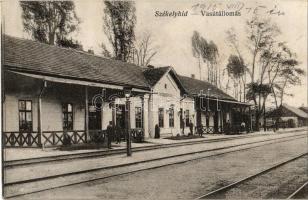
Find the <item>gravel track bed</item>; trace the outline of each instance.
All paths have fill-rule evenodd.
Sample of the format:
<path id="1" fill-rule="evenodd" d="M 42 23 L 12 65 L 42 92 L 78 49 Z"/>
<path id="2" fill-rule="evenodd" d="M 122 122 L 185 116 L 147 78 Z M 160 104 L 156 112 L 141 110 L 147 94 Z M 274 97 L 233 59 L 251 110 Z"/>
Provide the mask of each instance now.
<path id="1" fill-rule="evenodd" d="M 258 172 L 282 161 L 293 157 L 303 152 L 307 146 L 306 138 L 287 142 L 268 145 L 248 150 L 193 161 L 154 169 L 150 170 L 137 172 L 125 175 L 94 181 L 61 188 L 36 193 L 18 197 L 13 199 L 156 199 L 194 199 L 201 195 Z"/>
<path id="2" fill-rule="evenodd" d="M 307 171 L 307 162 L 308 156 L 305 156 L 296 160 L 281 166 L 266 173 L 244 182 L 226 191 L 213 195 L 212 195 L 207 198 L 214 199 L 263 199 L 285 199 L 295 191 L 308 180 Z"/>
<path id="3" fill-rule="evenodd" d="M 294 195 L 292 199 L 308 199 L 308 184 L 306 184 L 305 187 L 303 187 L 295 196 Z"/>

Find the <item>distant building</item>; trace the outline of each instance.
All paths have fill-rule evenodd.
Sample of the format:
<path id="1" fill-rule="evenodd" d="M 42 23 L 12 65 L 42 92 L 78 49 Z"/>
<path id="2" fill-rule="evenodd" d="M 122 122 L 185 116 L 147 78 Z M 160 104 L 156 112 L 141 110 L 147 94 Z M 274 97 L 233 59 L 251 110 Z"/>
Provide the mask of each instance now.
<path id="1" fill-rule="evenodd" d="M 303 110 L 286 104 L 282 104 L 279 108 L 274 110 L 269 113 L 267 117 L 274 119 L 278 119 L 279 118 L 281 122 L 285 124 L 285 126 L 290 128 L 295 127 L 308 126 L 308 113 L 304 112 Z"/>
<path id="2" fill-rule="evenodd" d="M 301 107 L 298 108 L 308 114 L 308 107 L 301 106 Z"/>

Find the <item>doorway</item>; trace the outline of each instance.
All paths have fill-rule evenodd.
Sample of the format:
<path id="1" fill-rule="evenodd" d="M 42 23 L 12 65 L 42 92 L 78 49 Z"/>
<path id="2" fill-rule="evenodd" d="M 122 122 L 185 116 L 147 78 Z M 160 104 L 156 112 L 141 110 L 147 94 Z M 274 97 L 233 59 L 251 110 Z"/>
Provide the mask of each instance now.
<path id="1" fill-rule="evenodd" d="M 100 109 L 96 109 L 95 105 L 89 104 L 89 130 L 101 130 L 102 128 L 101 115 L 101 111 Z"/>
<path id="2" fill-rule="evenodd" d="M 117 105 L 116 108 L 116 127 L 121 129 L 125 129 L 125 105 Z"/>

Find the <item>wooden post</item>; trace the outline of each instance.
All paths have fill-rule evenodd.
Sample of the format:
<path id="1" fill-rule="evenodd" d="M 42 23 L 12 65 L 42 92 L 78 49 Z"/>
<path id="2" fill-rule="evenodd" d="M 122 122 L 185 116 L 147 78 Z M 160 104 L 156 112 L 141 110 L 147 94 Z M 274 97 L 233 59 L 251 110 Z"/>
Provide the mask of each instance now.
<path id="1" fill-rule="evenodd" d="M 104 124 L 104 117 L 105 119 L 104 112 L 104 103 L 105 105 L 104 99 L 108 99 L 106 97 L 106 90 L 104 87 L 101 92 L 102 92 L 101 95 L 102 95 L 101 98 L 101 105 L 100 109 L 101 115 L 101 123 L 100 121 L 101 125 L 101 130 L 105 129 L 104 128 L 103 126 Z"/>
<path id="2" fill-rule="evenodd" d="M 88 142 L 90 140 L 89 133 L 89 114 L 88 99 L 88 88 L 89 87 L 85 86 L 85 129 L 86 141 Z"/>
<path id="3" fill-rule="evenodd" d="M 148 109 L 148 113 L 146 114 L 148 114 L 147 118 L 148 116 L 148 130 L 149 134 L 148 134 L 150 138 L 154 138 L 155 136 L 155 127 L 153 115 L 154 115 L 154 102 L 153 98 L 154 94 L 152 91 L 150 95 L 149 93 L 148 106 L 147 105 Z"/>
<path id="4" fill-rule="evenodd" d="M 251 106 L 249 106 L 249 110 L 250 124 L 250 130 L 251 128 L 250 132 L 253 132 L 252 121 L 252 115 L 251 110 Z"/>
<path id="5" fill-rule="evenodd" d="M 116 127 L 116 104 L 114 100 L 113 99 L 112 108 L 112 126 L 115 127 Z"/>
<path id="6" fill-rule="evenodd" d="M 42 125 L 41 110 L 41 96 L 39 96 L 38 101 L 38 135 L 39 133 L 38 140 L 38 144 L 44 148 L 44 145 L 42 143 Z"/>
<path id="7" fill-rule="evenodd" d="M 39 147 L 40 145 L 43 149 L 44 147 L 44 146 L 42 142 L 42 136 L 43 138 L 42 131 L 42 105 L 41 107 L 42 101 L 42 96 L 44 91 L 47 86 L 47 82 L 45 81 L 43 81 L 43 87 L 42 87 L 38 97 L 38 141 Z"/>
<path id="8" fill-rule="evenodd" d="M 142 101 L 142 115 L 143 129 L 145 138 L 148 138 L 149 136 L 149 126 L 148 122 L 149 124 L 148 112 L 150 112 L 149 110 L 148 103 L 149 99 L 148 95 L 145 94 L 141 99 Z"/>
<path id="9" fill-rule="evenodd" d="M 115 136 L 120 138 L 119 141 L 120 139 L 121 141 L 121 136 L 118 135 L 116 136 L 116 134 L 120 134 L 120 132 L 118 133 L 115 132 L 120 130 L 116 130 L 116 105 L 115 100 L 113 100 L 112 105 L 112 119 L 113 135 Z M 108 123 L 109 125 L 109 122 Z M 116 140 L 117 142 L 117 139 Z"/>

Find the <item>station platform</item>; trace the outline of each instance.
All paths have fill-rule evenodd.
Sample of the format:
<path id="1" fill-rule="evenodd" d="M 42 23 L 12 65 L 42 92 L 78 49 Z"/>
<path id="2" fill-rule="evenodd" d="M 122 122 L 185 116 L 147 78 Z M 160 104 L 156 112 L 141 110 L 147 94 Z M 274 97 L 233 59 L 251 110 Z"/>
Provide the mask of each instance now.
<path id="1" fill-rule="evenodd" d="M 93 147 L 82 148 L 76 148 L 73 150 L 64 150 L 58 147 L 43 148 L 27 148 L 15 147 L 17 148 L 12 147 L 3 149 L 3 161 L 11 161 L 27 159 L 46 157 L 53 156 L 69 155 L 86 153 L 95 152 L 106 152 L 124 150 L 126 149 L 126 143 L 122 142 L 121 144 L 112 143 L 112 149 L 108 149 L 104 147 L 97 146 Z M 231 138 L 236 138 L 247 137 L 247 135 L 251 136 L 251 137 L 255 136 L 277 134 L 281 134 L 281 133 L 297 131 L 308 130 L 308 127 L 298 127 L 300 128 L 295 128 L 281 129 L 275 132 L 271 131 L 263 131 L 245 134 L 235 135 L 213 134 L 208 134 L 203 136 L 203 138 L 199 138 L 180 140 L 174 140 L 162 138 L 156 139 L 150 138 L 146 139 L 146 141 L 142 143 L 132 143 L 132 151 L 134 151 L 134 148 L 147 147 L 152 147 L 165 145 L 176 144 L 181 144 L 185 145 L 185 143 L 189 142 L 193 142 L 200 143 L 200 141 L 207 141 Z"/>

